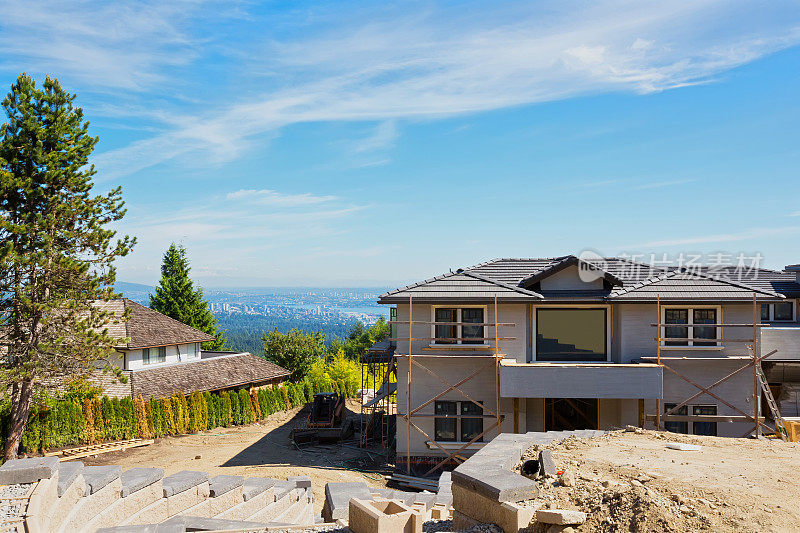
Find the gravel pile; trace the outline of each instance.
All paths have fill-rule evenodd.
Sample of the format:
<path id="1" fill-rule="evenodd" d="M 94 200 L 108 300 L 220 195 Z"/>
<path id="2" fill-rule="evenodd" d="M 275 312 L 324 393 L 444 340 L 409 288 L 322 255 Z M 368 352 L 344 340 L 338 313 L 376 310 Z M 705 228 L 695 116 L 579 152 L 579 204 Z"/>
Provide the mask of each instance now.
<path id="1" fill-rule="evenodd" d="M 27 494 L 31 484 L 18 484 L 14 485 L 9 485 L 0 487 L 0 522 L 11 520 L 19 517 L 23 509 L 23 501 L 17 500 L 3 500 L 3 498 L 23 498 Z"/>

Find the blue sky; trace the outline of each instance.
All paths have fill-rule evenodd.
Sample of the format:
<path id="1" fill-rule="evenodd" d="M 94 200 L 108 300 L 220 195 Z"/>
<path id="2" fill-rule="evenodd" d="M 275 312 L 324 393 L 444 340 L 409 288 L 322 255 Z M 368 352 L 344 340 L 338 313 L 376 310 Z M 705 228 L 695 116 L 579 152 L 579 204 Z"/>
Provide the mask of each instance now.
<path id="1" fill-rule="evenodd" d="M 555 256 L 591 248 L 602 253 L 760 253 L 770 269 L 800 262 L 800 134 L 800 5 L 796 2 L 401 2 L 66 2 L 0 2 L 0 84 L 7 89 L 20 71 L 57 77 L 78 99 L 100 140 L 95 155 L 97 190 L 122 185 L 129 212 L 118 229 L 139 238 L 133 254 L 119 262 L 118 280 L 154 284 L 163 252 L 172 240 L 187 246 L 195 277 L 206 286 L 302 285 L 387 286 L 416 280 L 497 257 Z"/>

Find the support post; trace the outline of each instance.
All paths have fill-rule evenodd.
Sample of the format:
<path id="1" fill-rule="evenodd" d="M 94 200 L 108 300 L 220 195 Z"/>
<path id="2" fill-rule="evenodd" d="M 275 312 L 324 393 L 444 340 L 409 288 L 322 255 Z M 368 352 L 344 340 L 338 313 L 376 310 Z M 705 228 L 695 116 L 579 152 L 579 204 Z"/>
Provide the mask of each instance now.
<path id="1" fill-rule="evenodd" d="M 760 397 L 759 390 L 759 381 L 757 361 L 756 362 L 757 354 L 758 324 L 760 317 L 757 307 L 757 297 L 755 292 L 753 292 L 753 342 L 752 346 L 753 370 L 753 403 L 755 427 L 755 438 L 758 439 L 761 433 L 761 427 L 759 421 L 759 401 Z"/>
<path id="2" fill-rule="evenodd" d="M 407 399 L 406 412 L 411 413 L 411 383 L 412 361 L 412 340 L 413 312 L 413 305 L 412 295 L 409 295 L 409 311 L 408 352 L 409 356 L 408 360 L 407 379 Z M 410 452 L 411 444 L 410 440 L 411 432 L 411 421 L 410 415 L 406 417 L 406 425 L 407 449 L 406 458 L 407 474 L 411 476 L 411 465 Z"/>
<path id="3" fill-rule="evenodd" d="M 494 315 L 495 349 L 496 397 L 496 405 L 495 409 L 497 430 L 498 436 L 501 431 L 500 397 L 500 367 L 498 325 L 498 313 L 497 296 L 495 293 L 494 298 Z"/>
<path id="4" fill-rule="evenodd" d="M 656 337 L 657 345 L 657 364 L 661 367 L 661 350 L 662 336 L 661 313 L 660 294 L 657 294 L 657 333 Z M 656 399 L 656 429 L 657 431 L 661 429 L 661 420 L 662 400 L 659 398 Z M 662 373 L 662 396 L 663 394 L 663 371 Z"/>

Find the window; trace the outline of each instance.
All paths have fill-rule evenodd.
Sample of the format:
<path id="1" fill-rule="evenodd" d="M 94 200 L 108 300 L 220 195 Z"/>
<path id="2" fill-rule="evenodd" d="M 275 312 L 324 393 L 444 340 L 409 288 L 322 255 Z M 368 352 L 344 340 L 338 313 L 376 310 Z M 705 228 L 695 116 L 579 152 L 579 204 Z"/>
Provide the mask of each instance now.
<path id="1" fill-rule="evenodd" d="M 157 363 L 162 363 L 166 361 L 166 347 L 164 346 L 160 346 L 162 347 L 158 347 L 158 358 Z"/>
<path id="2" fill-rule="evenodd" d="M 395 307 L 390 308 L 390 313 L 389 317 L 390 321 L 390 339 L 397 339 L 397 324 L 393 322 L 398 321 L 397 314 L 397 308 Z M 396 342 L 397 341 L 390 341 L 391 346 L 396 346 Z"/>
<path id="3" fill-rule="evenodd" d="M 536 313 L 536 361 L 607 361 L 607 332 L 606 309 L 578 308 L 537 308 Z"/>
<path id="4" fill-rule="evenodd" d="M 467 442 L 471 441 L 483 432 L 483 408 L 472 402 L 461 402 L 461 442 Z M 484 439 L 480 437 L 476 442 L 480 442 Z"/>
<path id="5" fill-rule="evenodd" d="M 693 422 L 693 428 L 692 433 L 696 435 L 700 435 L 717 436 L 717 422 Z M 717 415 L 717 405 L 692 405 L 692 415 Z"/>
<path id="6" fill-rule="evenodd" d="M 773 304 L 773 320 L 778 321 L 789 321 L 793 320 L 793 302 L 782 302 Z"/>
<path id="7" fill-rule="evenodd" d="M 761 304 L 761 320 L 765 322 L 778 321 L 794 321 L 794 311 L 795 303 L 792 301 L 785 301 L 787 302 L 769 303 Z"/>
<path id="8" fill-rule="evenodd" d="M 483 408 L 470 401 L 436 401 L 435 405 L 434 432 L 434 437 L 437 442 L 470 442 L 483 432 Z M 482 442 L 484 438 L 480 437 L 475 442 Z"/>
<path id="9" fill-rule="evenodd" d="M 485 326 L 480 325 L 484 323 L 485 307 L 448 308 L 436 307 L 434 311 L 434 322 L 443 324 L 433 326 L 434 344 L 486 344 Z M 473 323 L 478 325 L 459 325 L 455 323 Z"/>
<path id="10" fill-rule="evenodd" d="M 446 442 L 447 441 L 456 441 L 457 427 L 457 402 L 451 401 L 435 401 L 435 415 L 443 415 L 448 418 L 434 418 L 435 429 L 434 436 L 436 441 Z"/>
<path id="11" fill-rule="evenodd" d="M 688 422 L 664 421 L 664 429 L 671 432 L 678 433 L 688 434 Z M 671 414 L 675 415 L 687 415 L 688 411 L 687 406 L 684 405 L 679 409 Z M 664 413 L 679 405 L 675 403 L 664 403 Z"/>
<path id="12" fill-rule="evenodd" d="M 717 327 L 713 325 L 718 323 L 718 308 L 665 308 L 663 317 L 664 329 L 663 327 L 664 346 L 719 346 Z M 701 339 L 709 339 L 708 341 Z"/>
<path id="13" fill-rule="evenodd" d="M 665 309 L 665 315 L 664 324 L 688 324 L 688 309 Z M 689 338 L 689 327 L 666 326 L 665 329 L 664 337 L 671 338 Z M 688 341 L 666 341 L 665 344 L 670 346 L 689 345 Z"/>
<path id="14" fill-rule="evenodd" d="M 150 364 L 151 362 L 150 349 L 145 347 L 142 351 L 142 361 L 144 365 Z"/>

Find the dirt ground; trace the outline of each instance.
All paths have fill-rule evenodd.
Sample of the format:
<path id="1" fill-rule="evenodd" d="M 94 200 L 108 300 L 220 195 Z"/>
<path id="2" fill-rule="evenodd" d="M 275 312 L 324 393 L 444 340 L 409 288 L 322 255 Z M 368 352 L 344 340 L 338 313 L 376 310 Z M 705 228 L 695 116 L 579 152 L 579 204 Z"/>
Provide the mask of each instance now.
<path id="1" fill-rule="evenodd" d="M 183 470 L 207 471 L 210 475 L 226 474 L 259 477 L 284 478 L 295 475 L 307 475 L 311 478 L 315 501 L 315 512 L 320 513 L 324 499 L 324 487 L 327 482 L 354 481 L 365 481 L 369 486 L 386 487 L 384 478 L 380 473 L 360 472 L 352 469 L 387 471 L 380 455 L 381 451 L 368 450 L 370 456 L 360 450 L 338 445 L 326 445 L 306 446 L 298 450 L 289 439 L 290 430 L 306 417 L 306 413 L 297 408 L 289 411 L 275 414 L 258 423 L 232 428 L 220 428 L 192 435 L 162 438 L 148 446 L 80 459 L 87 465 L 120 465 L 124 469 L 135 467 L 163 467 L 167 475 Z M 351 417 L 358 409 L 358 402 L 348 402 Z M 349 442 L 348 446 L 355 446 L 355 442 Z"/>
<path id="2" fill-rule="evenodd" d="M 581 510 L 588 513 L 587 522 L 577 531 L 760 531 L 800 531 L 800 444 L 779 441 L 690 436 L 639 430 L 635 432 L 618 431 L 597 439 L 572 439 L 551 447 L 557 469 L 565 471 L 559 478 L 540 481 L 541 498 L 549 507 Z M 680 451 L 665 448 L 668 441 L 701 445 L 700 451 Z"/>

